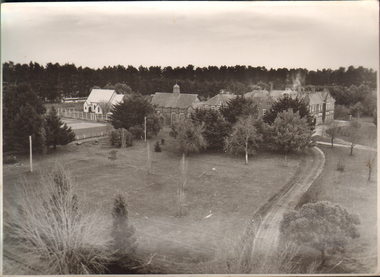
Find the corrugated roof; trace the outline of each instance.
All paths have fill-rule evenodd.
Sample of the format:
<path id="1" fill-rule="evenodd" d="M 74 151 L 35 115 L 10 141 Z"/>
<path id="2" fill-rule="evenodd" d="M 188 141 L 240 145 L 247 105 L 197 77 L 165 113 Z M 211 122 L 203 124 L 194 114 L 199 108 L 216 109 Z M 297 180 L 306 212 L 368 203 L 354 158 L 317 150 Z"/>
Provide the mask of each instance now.
<path id="1" fill-rule="evenodd" d="M 248 93 L 244 94 L 244 97 L 249 98 L 265 98 L 269 95 L 269 91 L 265 90 L 253 90 L 255 91 L 247 92 Z"/>
<path id="2" fill-rule="evenodd" d="M 108 103 L 111 99 L 114 93 L 116 93 L 115 90 L 101 89 L 92 89 L 92 90 L 86 101 L 88 102 L 86 103 L 97 103 L 104 102 Z"/>
<path id="3" fill-rule="evenodd" d="M 237 98 L 236 97 L 236 95 L 230 94 L 217 94 L 217 95 L 211 98 L 205 102 L 204 101 L 204 105 L 217 106 L 222 106 L 220 105 L 225 104 L 231 99 Z"/>
<path id="4" fill-rule="evenodd" d="M 309 98 L 308 104 L 311 105 L 320 104 L 324 103 L 324 98 L 322 92 L 313 92 L 315 93 L 310 93 L 306 96 Z"/>
<path id="5" fill-rule="evenodd" d="M 115 94 L 111 101 L 111 105 L 115 105 L 119 103 L 122 103 L 123 102 L 124 94 Z"/>
<path id="6" fill-rule="evenodd" d="M 192 105 L 195 102 L 199 102 L 199 100 L 197 94 L 177 94 L 162 92 L 156 92 L 152 98 L 152 102 L 153 104 L 159 106 L 157 107 L 172 108 L 176 108 L 185 109 Z"/>

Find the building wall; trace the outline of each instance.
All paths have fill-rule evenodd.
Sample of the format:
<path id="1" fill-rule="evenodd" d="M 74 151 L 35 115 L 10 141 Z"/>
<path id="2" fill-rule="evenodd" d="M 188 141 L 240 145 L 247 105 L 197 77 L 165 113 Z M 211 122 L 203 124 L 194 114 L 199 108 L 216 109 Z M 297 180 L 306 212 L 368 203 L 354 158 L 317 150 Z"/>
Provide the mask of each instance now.
<path id="1" fill-rule="evenodd" d="M 155 111 L 161 119 L 160 119 L 163 124 L 166 125 L 170 125 L 174 123 L 189 117 L 189 113 L 187 109 L 172 108 L 168 108 L 156 107 Z"/>

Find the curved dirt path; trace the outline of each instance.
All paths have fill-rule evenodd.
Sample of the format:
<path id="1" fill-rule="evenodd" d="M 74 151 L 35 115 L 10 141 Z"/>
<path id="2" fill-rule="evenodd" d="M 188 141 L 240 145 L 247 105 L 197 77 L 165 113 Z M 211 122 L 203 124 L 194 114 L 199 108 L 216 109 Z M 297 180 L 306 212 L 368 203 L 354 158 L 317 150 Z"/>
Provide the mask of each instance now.
<path id="1" fill-rule="evenodd" d="M 273 203 L 262 219 L 261 223 L 256 232 L 256 235 L 253 241 L 252 250 L 252 255 L 264 255 L 272 253 L 277 250 L 280 235 L 279 228 L 284 213 L 295 208 L 301 198 L 306 192 L 310 186 L 322 172 L 325 160 L 323 152 L 319 148 L 315 147 L 312 149 L 314 156 L 312 159 L 307 159 L 305 167 L 289 189 Z"/>

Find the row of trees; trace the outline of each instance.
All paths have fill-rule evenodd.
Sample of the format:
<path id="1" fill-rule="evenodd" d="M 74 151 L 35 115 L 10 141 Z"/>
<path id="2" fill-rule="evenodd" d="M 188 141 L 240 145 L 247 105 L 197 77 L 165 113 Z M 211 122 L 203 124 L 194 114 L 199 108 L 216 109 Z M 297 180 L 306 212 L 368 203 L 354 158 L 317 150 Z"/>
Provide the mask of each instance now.
<path id="1" fill-rule="evenodd" d="M 173 124 L 170 134 L 176 141 L 179 149 L 185 156 L 192 152 L 197 152 L 208 147 L 216 147 L 231 153 L 244 153 L 246 157 L 246 163 L 248 163 L 248 156 L 255 153 L 259 147 L 265 145 L 272 149 L 288 152 L 301 150 L 309 145 L 314 123 L 305 103 L 297 98 L 293 99 L 286 95 L 274 103 L 264 118 L 259 118 L 257 106 L 254 102 L 241 96 L 230 100 L 227 104 L 222 106 L 219 110 L 197 109 L 191 114 L 190 118 Z M 111 123 L 117 131 L 111 133 L 111 141 L 113 145 L 131 145 L 131 137 L 137 138 L 144 137 L 145 119 L 146 125 L 147 137 L 155 137 L 161 129 L 159 119 L 154 113 L 154 108 L 148 99 L 139 94 L 133 94 L 124 98 L 123 102 L 115 105 L 112 109 Z"/>
<path id="2" fill-rule="evenodd" d="M 30 86 L 25 84 L 10 87 L 8 90 L 3 90 L 3 143 L 4 151 L 25 151 L 29 149 L 29 136 L 32 136 L 33 149 L 46 151 L 51 145 L 55 149 L 57 145 L 65 145 L 75 139 L 75 135 L 71 128 L 61 121 L 53 107 L 46 115 L 46 109 L 44 104 L 37 94 L 33 92 Z"/>
<path id="3" fill-rule="evenodd" d="M 173 124 L 170 134 L 177 142 L 178 147 L 183 154 L 187 155 L 192 152 L 197 152 L 208 147 L 215 147 L 222 148 L 227 152 L 236 154 L 241 153 L 245 154 L 246 164 L 248 164 L 248 158 L 250 154 L 254 154 L 261 146 L 265 146 L 275 150 L 287 152 L 292 151 L 299 151 L 310 145 L 313 126 L 309 112 L 304 103 L 297 98 L 292 100 L 289 96 L 285 96 L 274 103 L 268 114 L 262 118 L 258 118 L 257 107 L 251 100 L 240 97 L 231 100 L 219 110 L 209 110 L 197 109 L 191 116 L 189 120 Z"/>
<path id="4" fill-rule="evenodd" d="M 343 67 L 336 70 L 328 69 L 309 71 L 305 69 L 292 69 L 282 68 L 269 70 L 264 67 L 240 66 L 221 66 L 195 67 L 191 64 L 185 67 L 174 67 L 168 66 L 163 68 L 159 66 L 141 67 L 136 68 L 130 65 L 126 67 L 122 65 L 104 67 L 96 69 L 77 67 L 73 64 L 48 63 L 44 66 L 34 62 L 27 64 L 15 64 L 11 61 L 3 63 L 3 80 L 5 89 L 10 84 L 28 83 L 37 94 L 44 99 L 55 100 L 63 96 L 88 96 L 91 89 L 95 86 L 103 88 L 109 85 L 113 86 L 119 83 L 128 85 L 132 91 L 145 95 L 160 91 L 171 91 L 173 84 L 177 82 L 181 87 L 181 91 L 185 93 L 196 93 L 204 98 L 212 97 L 222 89 L 226 89 L 233 93 L 242 94 L 258 87 L 269 89 L 271 83 L 274 89 L 284 89 L 294 85 L 311 86 L 326 86 L 347 89 L 353 85 L 357 87 L 365 85 L 372 89 L 376 89 L 376 72 L 371 69 L 360 67 L 356 68 L 351 66 L 347 69 Z M 343 105 L 346 100 L 338 98 L 338 103 Z"/>

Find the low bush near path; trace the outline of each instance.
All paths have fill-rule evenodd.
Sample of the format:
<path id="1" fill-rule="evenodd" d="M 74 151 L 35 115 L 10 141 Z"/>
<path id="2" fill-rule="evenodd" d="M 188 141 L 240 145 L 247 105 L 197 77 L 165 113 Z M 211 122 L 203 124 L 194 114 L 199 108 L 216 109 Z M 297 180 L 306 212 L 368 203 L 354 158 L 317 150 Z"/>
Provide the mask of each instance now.
<path id="1" fill-rule="evenodd" d="M 16 209 L 9 210 L 5 217 L 4 228 L 6 239 L 11 239 L 15 246 L 13 250 L 23 253 L 21 258 L 29 263 L 30 267 L 37 268 L 45 274 L 87 274 L 102 273 L 106 271 L 106 266 L 110 261 L 111 253 L 109 249 L 110 239 L 108 235 L 109 227 L 109 222 L 101 218 L 94 212 L 89 212 L 72 190 L 72 181 L 69 174 L 60 166 L 56 166 L 54 170 L 41 176 L 41 185 L 38 189 L 29 187 L 25 184 L 21 193 L 23 201 L 19 202 Z"/>

